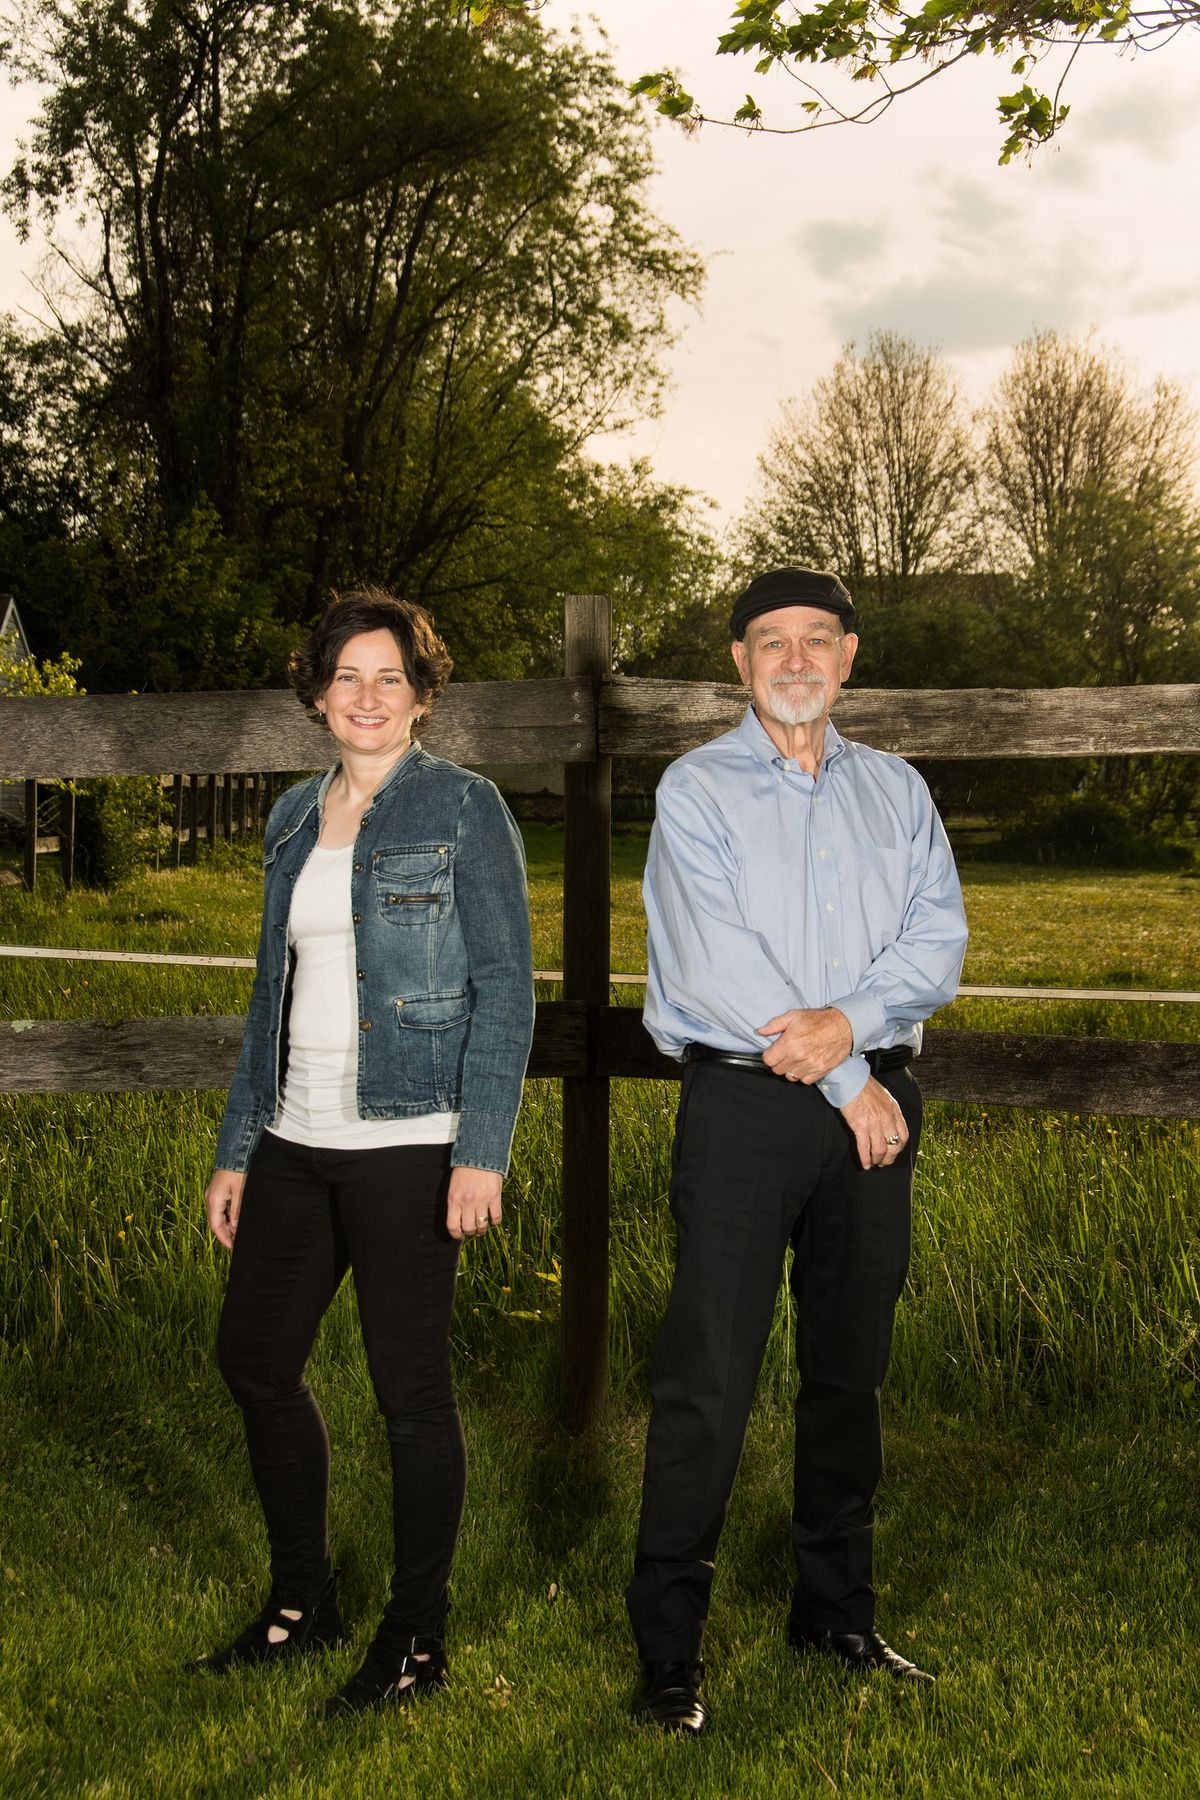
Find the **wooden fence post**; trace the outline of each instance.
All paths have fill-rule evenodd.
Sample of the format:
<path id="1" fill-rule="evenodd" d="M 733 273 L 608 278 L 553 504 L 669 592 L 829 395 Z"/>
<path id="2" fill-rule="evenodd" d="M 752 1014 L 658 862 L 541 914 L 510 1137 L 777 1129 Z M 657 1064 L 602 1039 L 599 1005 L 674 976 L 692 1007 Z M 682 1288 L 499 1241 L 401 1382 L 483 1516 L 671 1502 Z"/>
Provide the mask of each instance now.
<path id="1" fill-rule="evenodd" d="M 25 834 L 24 839 L 24 875 L 25 885 L 32 894 L 36 888 L 38 842 L 38 783 L 36 779 L 27 779 L 24 783 Z"/>
<path id="2" fill-rule="evenodd" d="M 173 785 L 172 840 L 171 848 L 172 866 L 176 869 L 181 868 L 183 847 L 185 778 L 184 773 L 175 773 Z"/>
<path id="3" fill-rule="evenodd" d="M 564 999 L 587 1006 L 588 1074 L 564 1078 L 563 1087 L 561 1389 L 566 1418 L 576 1429 L 593 1425 L 603 1411 L 608 1385 L 609 1188 L 609 1083 L 595 1072 L 601 1009 L 608 1004 L 610 951 L 611 757 L 598 754 L 599 685 L 611 675 L 611 603 L 607 596 L 568 596 L 565 603 L 564 673 L 579 684 L 591 715 L 588 727 L 598 748 L 592 762 L 565 765 L 563 923 Z"/>
<path id="4" fill-rule="evenodd" d="M 77 795 L 73 784 L 67 784 L 62 793 L 61 800 L 60 846 L 63 883 L 66 892 L 72 891 L 74 883 L 76 836 L 76 817 Z"/>

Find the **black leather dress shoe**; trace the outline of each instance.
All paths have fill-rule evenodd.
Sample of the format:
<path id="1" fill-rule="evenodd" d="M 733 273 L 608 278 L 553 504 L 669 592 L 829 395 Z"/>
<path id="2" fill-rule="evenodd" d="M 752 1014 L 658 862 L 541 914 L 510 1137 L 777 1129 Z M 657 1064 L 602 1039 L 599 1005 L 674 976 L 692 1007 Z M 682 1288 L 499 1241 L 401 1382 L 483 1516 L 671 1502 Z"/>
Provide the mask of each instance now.
<path id="1" fill-rule="evenodd" d="M 634 1714 L 641 1720 L 655 1723 L 664 1731 L 696 1737 L 704 1729 L 707 1716 L 698 1693 L 704 1672 L 704 1664 L 699 1661 L 644 1661 L 642 1681 L 634 1701 Z"/>
<path id="2" fill-rule="evenodd" d="M 808 1649 L 834 1656 L 853 1669 L 863 1672 L 879 1669 L 895 1678 L 915 1683 L 932 1684 L 936 1678 L 919 1668 L 892 1649 L 873 1628 L 865 1632 L 834 1633 L 828 1630 L 808 1631 L 794 1625 L 789 1629 L 788 1642 L 794 1650 Z"/>

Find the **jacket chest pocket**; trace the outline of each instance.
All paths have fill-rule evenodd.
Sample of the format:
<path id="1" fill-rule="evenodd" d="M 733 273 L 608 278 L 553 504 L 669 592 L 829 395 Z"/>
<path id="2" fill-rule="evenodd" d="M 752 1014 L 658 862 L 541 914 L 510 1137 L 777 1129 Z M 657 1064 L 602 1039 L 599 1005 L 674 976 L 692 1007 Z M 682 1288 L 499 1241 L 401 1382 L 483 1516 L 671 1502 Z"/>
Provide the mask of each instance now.
<path id="1" fill-rule="evenodd" d="M 376 852 L 372 860 L 377 909 L 386 924 L 402 927 L 437 923 L 450 899 L 450 850 L 447 844 L 428 844 L 392 848 Z"/>

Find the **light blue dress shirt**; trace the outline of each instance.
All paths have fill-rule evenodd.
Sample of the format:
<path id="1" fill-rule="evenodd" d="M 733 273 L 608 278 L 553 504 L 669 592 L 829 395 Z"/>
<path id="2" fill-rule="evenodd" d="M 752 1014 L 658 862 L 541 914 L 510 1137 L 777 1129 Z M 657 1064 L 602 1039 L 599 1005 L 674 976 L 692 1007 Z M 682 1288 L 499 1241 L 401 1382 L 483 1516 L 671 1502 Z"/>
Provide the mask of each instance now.
<path id="1" fill-rule="evenodd" d="M 842 1107 L 860 1093 L 870 1075 L 865 1050 L 907 1045 L 920 1052 L 922 1020 L 955 997 L 967 936 L 961 891 L 947 837 L 927 787 L 916 771 L 898 757 L 844 739 L 827 723 L 823 760 L 815 779 L 779 752 L 750 706 L 740 726 L 672 763 L 660 783 L 643 888 L 649 931 L 645 1024 L 661 1050 L 678 1059 L 689 1042 L 758 1055 L 770 1045 L 755 1029 L 790 1009 L 836 1006 L 851 1023 L 854 1050 L 817 1085 L 832 1105 Z"/>

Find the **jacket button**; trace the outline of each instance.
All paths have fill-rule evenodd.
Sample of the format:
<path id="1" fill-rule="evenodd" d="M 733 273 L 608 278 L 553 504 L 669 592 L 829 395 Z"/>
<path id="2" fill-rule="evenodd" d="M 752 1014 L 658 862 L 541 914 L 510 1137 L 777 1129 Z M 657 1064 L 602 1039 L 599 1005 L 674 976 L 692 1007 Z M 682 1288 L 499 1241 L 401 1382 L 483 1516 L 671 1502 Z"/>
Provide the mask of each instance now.
<path id="1" fill-rule="evenodd" d="M 365 827 L 369 824 L 370 815 L 366 813 L 360 820 L 360 827 Z"/>
<path id="2" fill-rule="evenodd" d="M 361 980 L 365 979 L 365 970 L 361 968 L 357 970 L 357 978 Z"/>
<path id="3" fill-rule="evenodd" d="M 352 923 L 357 924 L 361 922 L 362 915 L 359 913 L 354 913 L 352 916 Z"/>
<path id="4" fill-rule="evenodd" d="M 361 861 L 354 864 L 354 868 L 355 872 L 362 872 L 365 866 Z"/>
<path id="5" fill-rule="evenodd" d="M 362 1020 L 360 1023 L 360 1030 L 364 1032 L 370 1031 L 372 1028 L 372 1024 L 370 1020 Z"/>

